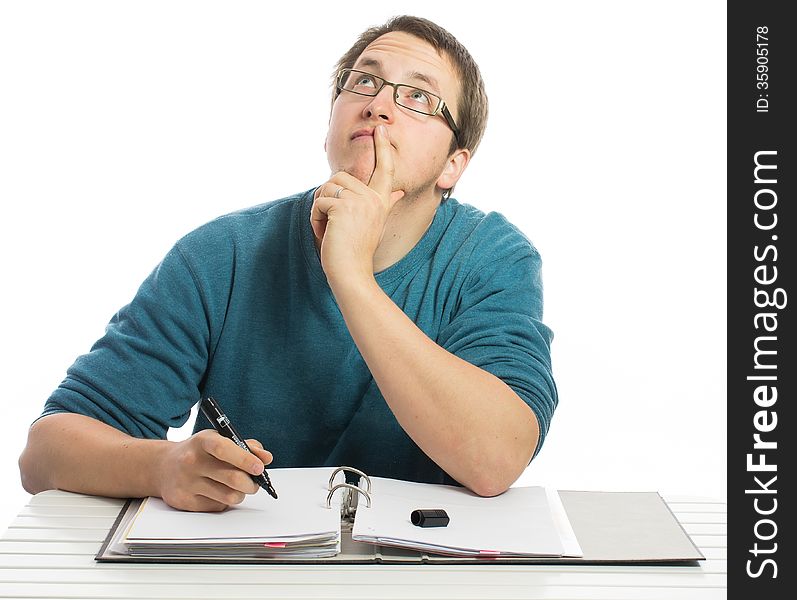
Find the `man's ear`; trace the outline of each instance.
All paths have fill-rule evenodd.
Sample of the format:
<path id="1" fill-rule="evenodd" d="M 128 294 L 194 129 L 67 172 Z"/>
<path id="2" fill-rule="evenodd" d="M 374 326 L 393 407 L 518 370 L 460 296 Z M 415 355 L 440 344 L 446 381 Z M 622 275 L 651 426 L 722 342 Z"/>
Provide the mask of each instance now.
<path id="1" fill-rule="evenodd" d="M 463 148 L 459 148 L 449 158 L 441 174 L 436 183 L 437 187 L 441 189 L 450 189 L 455 185 L 464 172 L 470 160 L 471 154 L 470 150 Z"/>

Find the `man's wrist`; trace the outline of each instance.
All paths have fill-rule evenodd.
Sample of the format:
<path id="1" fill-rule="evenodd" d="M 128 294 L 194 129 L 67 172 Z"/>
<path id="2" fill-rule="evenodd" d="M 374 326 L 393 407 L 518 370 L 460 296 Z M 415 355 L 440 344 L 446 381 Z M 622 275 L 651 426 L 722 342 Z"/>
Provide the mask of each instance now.
<path id="1" fill-rule="evenodd" d="M 376 290 L 381 290 L 372 273 L 366 273 L 361 275 L 355 275 L 343 276 L 336 279 L 328 279 L 329 284 L 335 298 L 341 310 L 352 302 L 361 301 Z"/>
<path id="2" fill-rule="evenodd" d="M 145 466 L 138 475 L 139 479 L 134 485 L 135 489 L 140 490 L 144 495 L 162 497 L 162 488 L 165 475 L 165 463 L 168 459 L 167 455 L 175 443 L 169 440 L 135 439 L 131 444 L 131 450 L 138 455 L 141 464 Z"/>

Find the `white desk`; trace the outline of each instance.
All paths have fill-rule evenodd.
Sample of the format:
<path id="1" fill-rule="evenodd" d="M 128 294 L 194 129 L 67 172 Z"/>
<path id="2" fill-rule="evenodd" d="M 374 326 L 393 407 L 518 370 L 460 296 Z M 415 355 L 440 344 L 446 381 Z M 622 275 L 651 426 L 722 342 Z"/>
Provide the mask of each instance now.
<path id="1" fill-rule="evenodd" d="M 380 598 L 437 599 L 505 598 L 654 600 L 693 599 L 726 599 L 726 503 L 684 497 L 664 498 L 706 558 L 699 567 L 667 566 L 518 566 L 514 565 L 432 566 L 345 565 L 341 566 L 98 564 L 93 559 L 124 501 L 52 491 L 33 496 L 0 539 L 0 597 L 5 598 L 262 598 Z"/>

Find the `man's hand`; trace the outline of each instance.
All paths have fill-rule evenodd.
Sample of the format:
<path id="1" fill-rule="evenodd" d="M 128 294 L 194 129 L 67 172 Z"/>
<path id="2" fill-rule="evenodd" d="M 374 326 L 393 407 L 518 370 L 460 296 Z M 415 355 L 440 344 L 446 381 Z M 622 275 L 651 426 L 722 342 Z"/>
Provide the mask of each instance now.
<path id="1" fill-rule="evenodd" d="M 265 450 L 257 440 L 246 440 L 254 455 L 237 446 L 233 441 L 212 430 L 203 430 L 181 442 L 171 444 L 163 454 L 157 467 L 160 495 L 165 502 L 175 508 L 192 511 L 221 511 L 232 505 L 241 503 L 248 494 L 254 494 L 259 488 L 250 475 L 259 475 L 273 459 L 271 453 Z"/>
<path id="2" fill-rule="evenodd" d="M 392 152 L 387 129 L 381 125 L 374 128 L 374 139 L 376 160 L 374 171 L 367 185 L 350 174 L 343 171 L 337 173 L 320 187 L 312 208 L 310 219 L 314 234 L 321 242 L 321 262 L 331 286 L 338 280 L 373 276 L 373 257 L 381 241 L 389 214 L 396 202 L 404 196 L 404 190 L 392 191 L 392 183 L 394 172 Z"/>

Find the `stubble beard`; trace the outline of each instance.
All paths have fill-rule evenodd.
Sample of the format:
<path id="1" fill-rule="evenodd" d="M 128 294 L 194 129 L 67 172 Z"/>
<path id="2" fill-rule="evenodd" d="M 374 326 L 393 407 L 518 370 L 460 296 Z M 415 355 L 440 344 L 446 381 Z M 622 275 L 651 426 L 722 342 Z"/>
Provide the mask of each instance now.
<path id="1" fill-rule="evenodd" d="M 405 193 L 399 202 L 406 205 L 411 205 L 417 200 L 434 192 L 439 174 L 433 174 L 428 176 L 426 180 L 419 183 L 409 181 L 406 176 L 394 174 L 393 180 L 391 186 L 391 191 L 403 190 Z M 369 184 L 375 168 L 375 158 L 371 158 L 370 164 L 342 165 L 333 168 L 333 173 L 343 171 L 353 176 L 367 185 Z"/>

